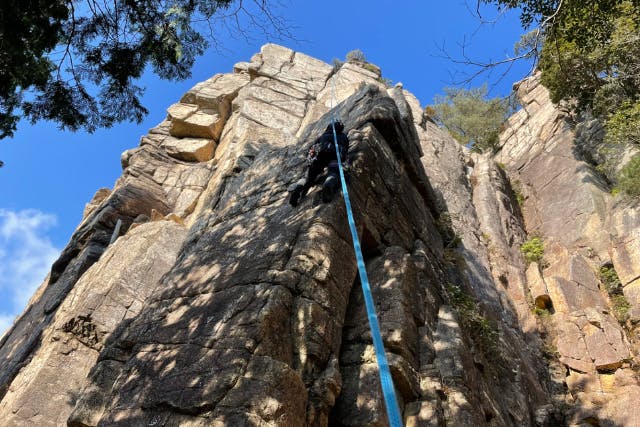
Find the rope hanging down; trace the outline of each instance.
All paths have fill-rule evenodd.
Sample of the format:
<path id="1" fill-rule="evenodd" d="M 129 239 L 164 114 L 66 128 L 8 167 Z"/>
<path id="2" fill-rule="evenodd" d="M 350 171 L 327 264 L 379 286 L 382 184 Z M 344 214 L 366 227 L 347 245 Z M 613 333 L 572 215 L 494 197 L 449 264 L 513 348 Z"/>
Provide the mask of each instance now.
<path id="1" fill-rule="evenodd" d="M 332 112 L 332 117 L 331 121 L 342 189 L 350 229 L 363 293 L 379 371 L 382 389 L 389 422 L 391 427 L 402 427 L 402 423 L 393 383 L 385 352 L 384 346 L 376 313 L 373 299 L 357 232 L 342 166 L 335 127 L 335 118 Z M 334 77 L 332 87 L 331 108 L 333 110 L 333 105 L 335 85 L 335 79 Z"/>

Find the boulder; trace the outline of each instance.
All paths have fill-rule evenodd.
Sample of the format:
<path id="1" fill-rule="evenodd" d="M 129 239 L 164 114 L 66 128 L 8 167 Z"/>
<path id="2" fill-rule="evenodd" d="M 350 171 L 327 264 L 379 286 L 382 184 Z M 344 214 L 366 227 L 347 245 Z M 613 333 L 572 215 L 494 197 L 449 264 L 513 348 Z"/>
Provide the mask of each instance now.
<path id="1" fill-rule="evenodd" d="M 181 98 L 180 102 L 168 108 L 168 117 L 171 124 L 168 132 L 175 137 L 182 138 L 187 137 L 219 140 L 223 128 L 231 113 L 231 103 L 242 87 L 249 83 L 250 79 L 247 74 L 219 74 L 204 82 L 198 84 L 191 89 Z"/>
<path id="2" fill-rule="evenodd" d="M 168 138 L 162 143 L 162 147 L 166 150 L 169 155 L 179 160 L 190 162 L 205 162 L 212 159 L 217 144 L 212 139 L 198 138 Z"/>
<path id="3" fill-rule="evenodd" d="M 225 122 L 218 113 L 213 110 L 199 110 L 197 106 L 189 104 L 177 103 L 168 108 L 168 117 L 171 122 L 170 134 L 175 137 L 180 138 L 188 137 L 210 139 L 218 140 Z"/>

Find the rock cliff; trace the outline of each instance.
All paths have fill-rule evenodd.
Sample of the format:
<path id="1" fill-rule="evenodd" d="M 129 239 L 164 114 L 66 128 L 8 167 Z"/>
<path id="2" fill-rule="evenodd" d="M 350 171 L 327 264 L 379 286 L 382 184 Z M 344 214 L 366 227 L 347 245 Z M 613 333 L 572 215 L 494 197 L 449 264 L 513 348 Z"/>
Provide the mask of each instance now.
<path id="1" fill-rule="evenodd" d="M 294 209 L 287 202 L 288 190 L 305 173 L 305 151 L 335 115 L 346 124 L 350 141 L 349 189 L 401 412 L 407 426 L 640 425 L 637 323 L 640 319 L 640 206 L 611 195 L 593 167 L 574 150 L 575 126 L 550 100 L 535 76 L 520 83 L 518 88 L 524 107 L 510 119 L 497 154 L 471 154 L 425 117 L 419 101 L 400 85 L 384 87 L 378 68 L 350 62 L 337 67 L 271 43 L 249 60 L 192 88 L 168 110 L 168 117 L 122 156 L 123 173 L 112 189 L 100 189 L 85 209 L 84 218 L 29 305 L 0 342 L 0 418 L 6 426 L 86 426 L 139 425 L 382 426 L 387 424 L 374 354 L 343 202 L 322 203 L 316 188 Z M 519 247 L 534 235 L 544 243 L 545 259 L 527 264 Z M 619 278 L 619 287 L 607 287 L 601 269 Z"/>

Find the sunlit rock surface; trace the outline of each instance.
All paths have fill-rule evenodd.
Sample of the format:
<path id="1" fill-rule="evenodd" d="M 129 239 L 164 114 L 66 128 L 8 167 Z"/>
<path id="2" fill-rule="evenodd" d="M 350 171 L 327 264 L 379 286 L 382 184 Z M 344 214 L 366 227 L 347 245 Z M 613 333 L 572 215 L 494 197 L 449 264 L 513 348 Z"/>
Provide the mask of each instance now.
<path id="1" fill-rule="evenodd" d="M 639 318 L 639 207 L 612 197 L 593 169 L 573 154 L 574 125 L 553 105 L 535 76 L 518 84 L 524 107 L 510 119 L 496 155 L 471 153 L 425 117 L 419 100 L 401 85 L 385 88 L 377 66 L 354 62 L 337 67 L 271 43 L 248 61 L 196 85 L 168 109 L 168 117 L 121 156 L 123 173 L 112 189 L 100 189 L 84 211 L 84 218 L 25 312 L 0 342 L 0 417 L 3 425 L 328 426 L 384 426 L 388 423 L 342 198 L 322 204 L 317 187 L 294 209 L 287 202 L 289 188 L 305 174 L 305 151 L 335 116 L 345 123 L 350 139 L 349 191 L 403 420 L 408 426 L 639 425 L 640 387 L 635 374 L 637 342 L 632 321 Z M 603 264 L 616 267 L 630 308 L 630 321 L 621 325 L 597 272 Z M 535 234 L 545 243 L 545 261 L 526 265 L 519 246 Z"/>
<path id="2" fill-rule="evenodd" d="M 548 350 L 552 350 L 567 370 L 568 401 L 575 406 L 566 413 L 566 423 L 575 425 L 597 422 L 601 425 L 640 425 L 640 400 L 637 377 L 638 330 L 636 325 L 640 300 L 636 288 L 640 262 L 638 204 L 620 197 L 613 199 L 604 181 L 590 164 L 583 161 L 576 144 L 576 134 L 572 120 L 551 103 L 546 89 L 539 83 L 539 75 L 519 83 L 517 89 L 524 107 L 508 121 L 509 128 L 501 135 L 502 150 L 496 155 L 521 197 L 524 222 L 529 235 L 536 235 L 543 239 L 545 248 L 544 265 L 538 266 L 537 279 L 528 278 L 533 299 L 544 290 L 550 300 L 549 315 L 544 312 L 542 321 Z M 624 298 L 631 308 L 623 310 L 631 320 L 616 319 L 621 312 L 621 296 L 609 296 L 598 272 L 602 266 L 612 266 L 620 278 Z M 629 410 L 619 411 L 623 405 Z"/>

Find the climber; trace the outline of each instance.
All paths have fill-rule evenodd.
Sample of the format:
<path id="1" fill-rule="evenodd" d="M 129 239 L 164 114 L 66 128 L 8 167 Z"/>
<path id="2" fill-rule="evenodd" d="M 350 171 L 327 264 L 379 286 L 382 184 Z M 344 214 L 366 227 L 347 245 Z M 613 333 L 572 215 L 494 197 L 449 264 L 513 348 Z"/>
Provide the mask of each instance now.
<path id="1" fill-rule="evenodd" d="M 317 138 L 310 148 L 307 156 L 308 170 L 307 177 L 299 180 L 294 188 L 291 192 L 289 203 L 295 207 L 311 187 L 316 184 L 316 181 L 321 173 L 327 168 L 327 173 L 323 182 L 322 197 L 322 201 L 326 203 L 331 201 L 336 190 L 340 184 L 338 164 L 334 141 L 333 127 L 335 126 L 335 131 L 344 170 L 348 161 L 348 155 L 349 141 L 347 137 L 343 132 L 345 127 L 339 120 L 331 124 L 329 124 L 323 134 Z"/>

